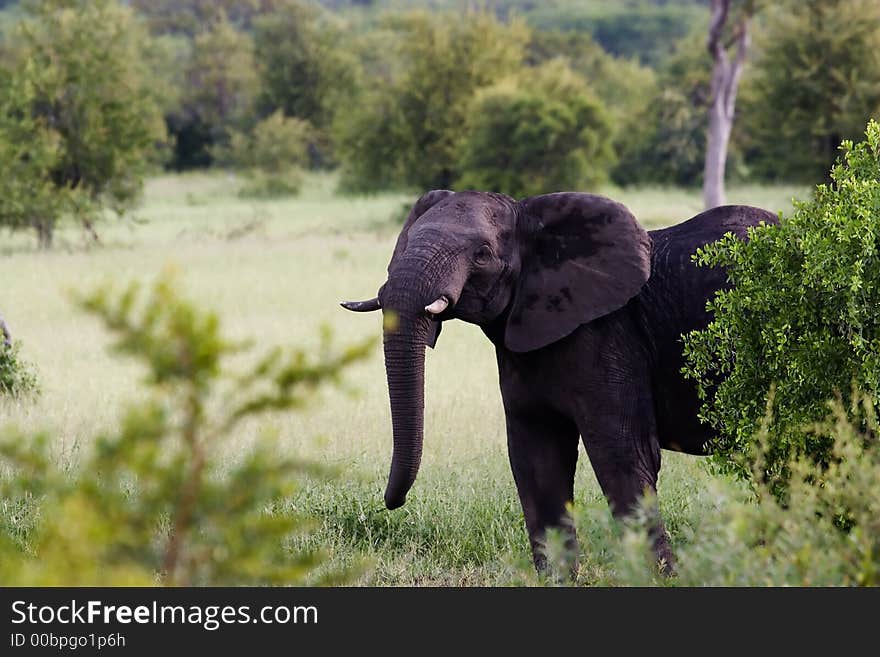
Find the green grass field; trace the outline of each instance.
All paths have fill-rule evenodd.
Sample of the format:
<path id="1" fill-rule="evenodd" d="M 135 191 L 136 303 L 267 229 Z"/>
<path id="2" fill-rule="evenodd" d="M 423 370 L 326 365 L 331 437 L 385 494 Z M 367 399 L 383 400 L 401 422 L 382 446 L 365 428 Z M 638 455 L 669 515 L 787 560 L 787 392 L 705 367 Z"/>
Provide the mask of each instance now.
<path id="1" fill-rule="evenodd" d="M 320 325 L 328 325 L 341 345 L 381 332 L 379 316 L 349 314 L 338 306 L 340 300 L 373 296 L 382 281 L 398 228 L 392 219 L 412 197 L 396 194 L 352 198 L 335 196 L 332 176 L 311 176 L 300 198 L 274 201 L 250 201 L 236 197 L 237 179 L 217 173 L 158 177 L 148 182 L 143 206 L 125 221 L 110 221 L 100 227 L 102 245 L 91 245 L 77 229 L 62 230 L 52 252 L 38 252 L 32 235 L 4 235 L 0 248 L 0 311 L 23 346 L 22 357 L 36 364 L 44 393 L 34 402 L 0 402 L 0 418 L 28 431 L 47 429 L 55 436 L 58 458 L 74 463 L 79 449 L 115 422 L 122 404 L 140 394 L 140 370 L 108 352 L 109 337 L 95 320 L 78 312 L 70 301 L 70 290 L 86 291 L 105 281 L 151 280 L 166 266 L 177 269 L 185 295 L 220 313 L 225 330 L 232 338 L 252 338 L 260 345 L 317 345 Z M 476 327 L 454 322 L 446 325 L 437 350 L 427 352 L 425 447 L 421 474 L 403 510 L 385 512 L 381 499 L 391 454 L 390 418 L 379 342 L 371 359 L 348 370 L 345 389 L 326 389 L 308 410 L 271 418 L 287 448 L 311 459 L 340 466 L 340 479 L 307 485 L 290 504 L 313 512 L 320 521 L 310 541 L 324 546 L 337 564 L 367 560 L 361 584 L 432 585 L 492 585 L 519 581 L 529 556 L 525 531 L 506 454 L 503 419 L 492 347 Z M 706 508 L 703 494 L 711 478 L 699 459 L 665 453 L 659 495 L 673 541 L 686 540 L 687 529 Z M 653 189 L 604 191 L 627 205 L 648 228 L 676 223 L 701 211 L 697 191 Z M 792 197 L 807 195 L 805 188 L 745 187 L 729 191 L 729 201 L 788 212 Z M 576 505 L 605 505 L 583 451 L 576 486 Z M 581 580 L 588 583 L 595 574 L 591 555 L 585 555 Z M 255 428 L 239 436 L 245 445 Z"/>

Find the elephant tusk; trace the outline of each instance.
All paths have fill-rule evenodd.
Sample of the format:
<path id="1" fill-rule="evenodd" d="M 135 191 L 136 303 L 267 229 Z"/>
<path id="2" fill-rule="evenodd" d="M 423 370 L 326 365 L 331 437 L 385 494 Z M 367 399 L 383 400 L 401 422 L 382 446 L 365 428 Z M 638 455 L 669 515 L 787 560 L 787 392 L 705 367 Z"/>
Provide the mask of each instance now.
<path id="1" fill-rule="evenodd" d="M 425 307 L 426 312 L 432 315 L 437 315 L 443 312 L 447 308 L 448 304 L 448 300 L 444 297 L 441 296 L 432 303 Z"/>
<path id="2" fill-rule="evenodd" d="M 340 305 L 348 310 L 356 312 L 372 312 L 381 309 L 381 305 L 377 297 L 366 301 L 349 301 L 341 302 Z"/>

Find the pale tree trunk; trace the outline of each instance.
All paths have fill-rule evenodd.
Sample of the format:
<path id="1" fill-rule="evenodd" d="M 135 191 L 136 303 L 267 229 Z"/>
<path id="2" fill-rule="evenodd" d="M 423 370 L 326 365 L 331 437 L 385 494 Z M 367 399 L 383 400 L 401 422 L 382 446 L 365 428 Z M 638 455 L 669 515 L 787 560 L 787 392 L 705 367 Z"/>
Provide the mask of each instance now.
<path id="1" fill-rule="evenodd" d="M 704 207 L 708 209 L 725 204 L 724 182 L 728 146 L 733 123 L 737 91 L 750 40 L 749 21 L 754 11 L 753 3 L 749 2 L 741 11 L 729 43 L 724 43 L 723 34 L 729 15 L 731 0 L 711 0 L 711 18 L 707 46 L 714 62 L 710 94 L 709 118 L 703 188 Z M 728 52 L 728 48 L 735 47 L 733 59 Z"/>

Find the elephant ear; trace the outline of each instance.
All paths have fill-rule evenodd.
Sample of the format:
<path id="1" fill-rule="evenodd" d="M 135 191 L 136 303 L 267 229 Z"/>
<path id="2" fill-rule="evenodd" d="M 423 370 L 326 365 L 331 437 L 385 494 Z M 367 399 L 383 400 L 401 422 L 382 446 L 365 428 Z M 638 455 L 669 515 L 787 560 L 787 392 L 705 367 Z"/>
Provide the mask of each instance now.
<path id="1" fill-rule="evenodd" d="M 519 203 L 518 235 L 521 245 L 521 274 L 506 327 L 505 344 L 511 351 L 524 352 L 541 348 L 568 335 L 581 325 L 621 308 L 640 291 L 650 275 L 651 239 L 626 207 L 602 196 L 565 192 L 527 198 Z"/>
<path id="2" fill-rule="evenodd" d="M 393 262 L 405 251 L 408 239 L 408 235 L 409 231 L 415 222 L 428 210 L 442 200 L 455 193 L 453 191 L 447 190 L 431 190 L 422 195 L 413 206 L 408 215 L 397 241 L 389 267 L 389 272 Z"/>

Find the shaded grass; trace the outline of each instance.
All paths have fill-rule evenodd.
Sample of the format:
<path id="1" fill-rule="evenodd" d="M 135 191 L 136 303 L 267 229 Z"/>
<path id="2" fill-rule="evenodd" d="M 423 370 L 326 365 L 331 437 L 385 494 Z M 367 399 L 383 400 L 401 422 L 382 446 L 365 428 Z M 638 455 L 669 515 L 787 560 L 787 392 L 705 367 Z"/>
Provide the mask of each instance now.
<path id="1" fill-rule="evenodd" d="M 75 228 L 60 231 L 56 250 L 40 253 L 31 235 L 4 236 L 0 249 L 1 311 L 22 344 L 22 356 L 36 365 L 43 393 L 36 401 L 0 400 L 0 418 L 30 432 L 50 430 L 60 460 L 70 464 L 97 433 L 115 426 L 122 403 L 142 395 L 139 367 L 107 354 L 108 338 L 95 321 L 75 311 L 68 297 L 68 289 L 87 290 L 105 281 L 154 277 L 164 266 L 176 267 L 186 295 L 217 311 L 228 334 L 235 339 L 253 338 L 263 347 L 271 345 L 318 345 L 318 326 L 328 325 L 342 344 L 381 333 L 379 316 L 348 314 L 337 305 L 342 299 L 372 297 L 382 282 L 399 226 L 392 221 L 411 194 L 382 194 L 370 197 L 336 197 L 332 175 L 308 176 L 300 198 L 263 201 L 243 200 L 237 196 L 238 181 L 221 173 L 158 177 L 148 182 L 144 204 L 135 214 L 137 221 L 108 221 L 101 229 L 102 246 L 89 245 Z M 308 484 L 288 504 L 317 515 L 317 531 L 307 540 L 328 550 L 336 563 L 353 563 L 365 555 L 370 566 L 359 581 L 366 584 L 424 585 L 429 584 L 483 585 L 534 582 L 526 567 L 530 557 L 520 508 L 507 460 L 503 417 L 492 346 L 475 326 L 450 322 L 426 360 L 426 437 L 421 473 L 404 509 L 386 512 L 381 501 L 391 455 L 390 419 L 380 346 L 372 359 L 349 369 L 346 389 L 326 390 L 306 413 L 279 415 L 272 420 L 285 449 L 340 469 L 337 481 Z M 659 497 L 673 542 L 685 539 L 696 518 L 711 510 L 703 493 L 710 478 L 698 459 L 665 452 Z M 628 189 L 605 192 L 627 204 L 649 228 L 687 219 L 700 210 L 698 191 Z M 786 210 L 796 188 L 751 187 L 729 191 L 730 200 Z M 582 450 L 576 485 L 576 505 L 604 510 L 604 501 Z M 583 582 L 601 581 L 602 555 L 584 555 Z M 239 439 L 242 445 L 255 438 L 257 426 L 243 425 Z M 0 527 L 7 524 L 14 509 L 0 507 Z"/>

